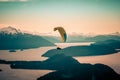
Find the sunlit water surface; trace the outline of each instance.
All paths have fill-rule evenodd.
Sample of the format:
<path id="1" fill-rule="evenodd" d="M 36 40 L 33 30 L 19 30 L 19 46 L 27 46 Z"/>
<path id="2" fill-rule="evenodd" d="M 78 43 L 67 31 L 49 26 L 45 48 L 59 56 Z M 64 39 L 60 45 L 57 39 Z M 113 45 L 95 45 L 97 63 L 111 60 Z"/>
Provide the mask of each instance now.
<path id="1" fill-rule="evenodd" d="M 17 50 L 17 52 L 10 52 L 7 50 L 0 50 L 0 59 L 8 60 L 13 61 L 21 60 L 26 61 L 42 61 L 47 59 L 46 57 L 42 57 L 40 56 L 49 50 L 52 49 L 56 49 L 56 47 L 60 47 L 63 48 L 71 46 L 76 46 L 89 45 L 93 42 L 88 42 L 90 43 L 54 43 L 58 46 L 46 47 L 42 47 L 34 49 L 30 49 L 24 50 L 23 51 Z M 11 69 L 9 65 L 6 65 L 0 64 L 0 69 L 1 69 L 4 71 L 0 72 L 0 80 L 37 80 L 35 79 L 46 74 L 50 72 L 52 72 L 52 70 L 31 70 L 15 69 Z M 115 70 L 116 72 L 120 74 L 120 51 L 119 53 L 107 55 L 95 56 L 78 57 L 73 57 L 81 63 L 88 63 L 92 64 L 99 63 L 105 64 L 109 66 Z"/>

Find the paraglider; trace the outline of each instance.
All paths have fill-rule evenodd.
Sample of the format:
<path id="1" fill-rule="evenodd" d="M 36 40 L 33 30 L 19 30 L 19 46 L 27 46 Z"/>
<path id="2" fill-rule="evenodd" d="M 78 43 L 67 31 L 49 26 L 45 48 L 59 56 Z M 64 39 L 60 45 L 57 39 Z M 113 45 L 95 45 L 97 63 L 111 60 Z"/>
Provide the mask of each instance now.
<path id="1" fill-rule="evenodd" d="M 62 42 L 66 42 L 67 36 L 66 32 L 63 27 L 56 27 L 55 26 L 54 31 L 58 30 L 61 36 Z"/>

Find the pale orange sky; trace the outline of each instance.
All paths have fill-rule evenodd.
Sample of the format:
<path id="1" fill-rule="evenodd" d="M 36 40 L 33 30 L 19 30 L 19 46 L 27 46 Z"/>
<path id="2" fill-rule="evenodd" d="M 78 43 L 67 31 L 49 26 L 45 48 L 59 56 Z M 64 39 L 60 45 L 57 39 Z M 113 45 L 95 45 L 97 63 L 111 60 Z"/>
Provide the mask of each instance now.
<path id="1" fill-rule="evenodd" d="M 112 2 L 112 5 L 109 5 L 108 4 L 104 2 L 104 6 L 103 4 L 98 4 L 101 2 L 92 2 L 94 0 L 91 0 L 91 3 L 90 2 L 88 3 L 87 1 L 82 3 L 83 2 L 78 2 L 75 0 L 76 2 L 64 2 L 67 0 L 63 0 L 60 2 L 59 3 L 55 1 L 53 2 L 51 2 L 47 0 L 45 0 L 45 2 L 39 4 L 31 2 L 27 3 L 24 3 L 16 5 L 15 5 L 13 1 L 11 4 L 14 4 L 14 6 L 11 5 L 7 7 L 17 7 L 15 8 L 10 8 L 10 9 L 5 7 L 6 8 L 2 10 L 2 8 L 0 10 L 3 11 L 1 15 L 0 16 L 0 28 L 4 27 L 11 26 L 18 28 L 22 30 L 33 32 L 46 33 L 50 33 L 48 32 L 54 33 L 53 30 L 54 27 L 60 26 L 64 27 L 67 33 L 73 33 L 71 32 L 82 33 L 88 33 L 105 34 L 117 32 L 120 32 L 120 14 L 119 16 L 120 11 L 115 7 L 113 7 L 117 4 Z M 3 3 L 1 2 L 0 2 L 1 4 Z M 41 1 L 43 0 L 39 0 Z M 20 3 L 19 1 L 18 3 Z M 1 6 L 3 7 L 5 6 Z M 111 7 L 112 6 L 112 9 Z"/>

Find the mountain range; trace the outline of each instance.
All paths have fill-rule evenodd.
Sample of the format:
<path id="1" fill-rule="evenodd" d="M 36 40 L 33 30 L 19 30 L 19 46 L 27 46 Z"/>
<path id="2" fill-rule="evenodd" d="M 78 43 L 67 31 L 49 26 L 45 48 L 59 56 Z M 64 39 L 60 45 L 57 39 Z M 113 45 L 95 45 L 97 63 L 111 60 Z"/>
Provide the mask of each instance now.
<path id="1" fill-rule="evenodd" d="M 29 48 L 33 48 L 45 46 L 50 46 L 52 45 L 53 47 L 54 43 L 61 43 L 61 40 L 60 35 L 56 36 L 46 35 L 36 35 L 33 33 L 34 34 L 30 33 L 27 33 L 23 31 L 22 31 L 19 29 L 14 28 L 14 27 L 9 26 L 7 27 L 1 28 L 0 31 L 0 40 L 2 47 L 1 45 L 0 49 L 15 49 L 15 48 L 17 49 L 21 48 L 25 49 Z M 108 40 L 112 39 L 116 40 L 120 40 L 120 34 L 118 32 L 114 34 L 104 35 L 88 36 L 87 36 L 80 34 L 81 35 L 76 34 L 78 35 L 69 35 L 68 33 L 67 37 L 67 41 L 65 42 L 69 43 L 82 42 L 95 42 Z"/>
<path id="2" fill-rule="evenodd" d="M 45 39 L 41 36 L 35 35 L 29 33 L 25 33 L 21 31 L 18 29 L 11 27 L 6 27 L 8 28 L 4 28 L 0 29 L 0 43 L 1 41 L 0 45 L 0 49 L 5 50 L 10 49 L 8 50 L 15 49 L 25 49 L 36 48 L 44 46 L 54 46 L 54 43 L 51 42 Z"/>

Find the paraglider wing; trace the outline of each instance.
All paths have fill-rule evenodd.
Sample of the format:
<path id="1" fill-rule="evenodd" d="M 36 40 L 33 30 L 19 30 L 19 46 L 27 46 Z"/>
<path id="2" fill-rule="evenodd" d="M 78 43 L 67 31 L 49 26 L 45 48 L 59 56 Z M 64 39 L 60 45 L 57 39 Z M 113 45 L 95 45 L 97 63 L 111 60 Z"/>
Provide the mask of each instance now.
<path id="1" fill-rule="evenodd" d="M 67 36 L 66 32 L 63 27 L 56 27 L 55 26 L 54 31 L 58 30 L 61 36 L 62 42 L 66 42 Z"/>

